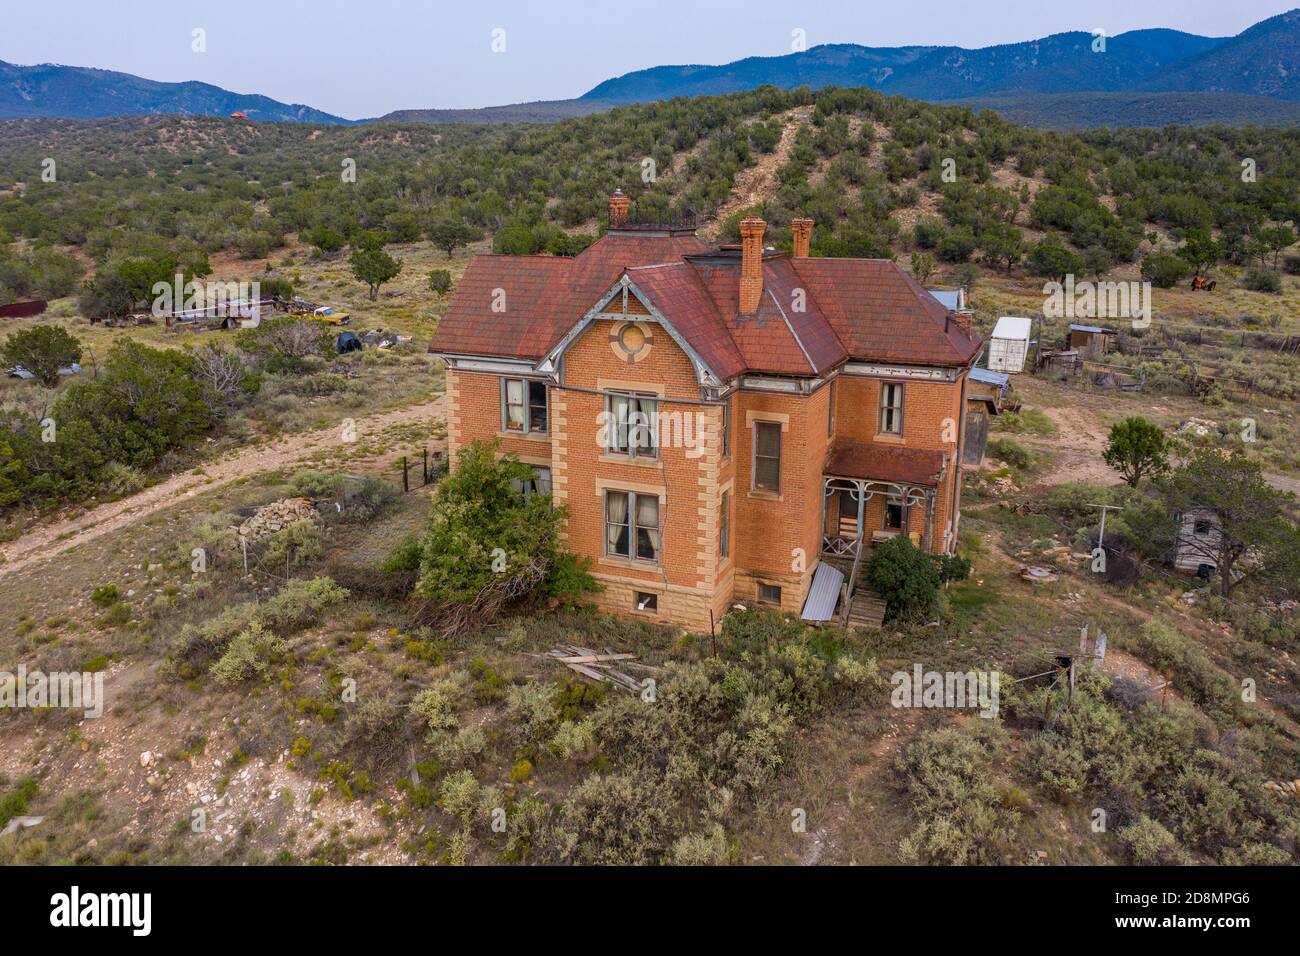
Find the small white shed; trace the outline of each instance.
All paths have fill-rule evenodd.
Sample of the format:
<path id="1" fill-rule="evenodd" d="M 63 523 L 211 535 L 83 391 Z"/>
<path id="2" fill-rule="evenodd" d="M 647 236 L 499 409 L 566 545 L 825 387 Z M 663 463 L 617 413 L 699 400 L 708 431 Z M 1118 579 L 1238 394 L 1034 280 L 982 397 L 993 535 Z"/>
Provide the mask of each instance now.
<path id="1" fill-rule="evenodd" d="M 998 319 L 989 342 L 987 368 L 991 371 L 1018 373 L 1024 370 L 1031 333 L 1031 319 L 1024 317 L 1003 316 Z"/>

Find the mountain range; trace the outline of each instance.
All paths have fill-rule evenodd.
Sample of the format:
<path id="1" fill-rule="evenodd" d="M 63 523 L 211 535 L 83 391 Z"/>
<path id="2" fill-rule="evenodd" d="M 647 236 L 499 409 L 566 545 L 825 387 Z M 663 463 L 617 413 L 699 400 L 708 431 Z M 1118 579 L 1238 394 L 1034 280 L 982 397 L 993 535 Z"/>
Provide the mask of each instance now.
<path id="1" fill-rule="evenodd" d="M 0 61 L 0 119 L 49 117 L 54 118 L 88 119 L 127 115 L 151 115 L 166 114 L 222 116 L 241 111 L 251 120 L 286 122 L 346 124 L 350 121 L 301 104 L 288 105 L 261 95 L 235 93 L 203 82 L 160 82 L 125 73 L 91 68 L 48 64 L 22 66 Z"/>
<path id="2" fill-rule="evenodd" d="M 1085 32 L 1066 32 L 1031 41 L 973 49 L 950 46 L 867 47 L 851 44 L 827 44 L 783 56 L 747 58 L 721 65 L 663 65 L 608 79 L 575 99 L 456 110 L 400 110 L 364 122 L 548 122 L 638 102 L 745 91 L 768 83 L 779 87 L 866 86 L 885 93 L 1000 110 L 1017 121 L 1036 126 L 1145 125 L 1254 122 L 1269 125 L 1300 124 L 1300 8 L 1266 19 L 1233 37 L 1206 37 L 1170 29 L 1143 29 L 1101 39 Z M 253 120 L 344 124 L 353 122 L 303 105 L 288 105 L 262 96 L 238 94 L 204 83 L 162 83 L 118 72 L 56 65 L 18 66 L 0 61 L 0 118 L 47 117 L 80 118 L 149 114 L 227 115 L 238 110 Z"/>

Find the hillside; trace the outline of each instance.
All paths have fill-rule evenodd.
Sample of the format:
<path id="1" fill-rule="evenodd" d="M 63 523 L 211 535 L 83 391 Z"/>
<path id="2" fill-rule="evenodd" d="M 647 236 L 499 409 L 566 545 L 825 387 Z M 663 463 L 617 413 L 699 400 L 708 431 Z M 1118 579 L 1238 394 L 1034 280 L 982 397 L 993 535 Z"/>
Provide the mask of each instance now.
<path id="1" fill-rule="evenodd" d="M 1258 23 L 1235 38 L 1180 63 L 1172 69 L 1144 81 L 1139 88 L 1168 91 L 1218 91 L 1255 94 L 1295 101 L 1300 99 L 1300 8 Z"/>
<path id="2" fill-rule="evenodd" d="M 1300 124 L 1300 103 L 1238 93 L 1159 93 L 1118 91 L 1044 94 L 998 94 L 951 101 L 951 105 L 994 110 L 1011 122 L 1035 128 L 1062 130 L 1081 130 L 1101 128 L 1157 128 L 1172 124 L 1183 126 L 1252 126 L 1285 127 Z"/>
<path id="3" fill-rule="evenodd" d="M 351 121 L 299 104 L 288 105 L 261 95 L 235 93 L 201 82 L 164 83 L 121 72 L 50 64 L 23 66 L 0 61 L 0 118 L 48 117 L 95 118 L 116 116 L 172 114 L 202 116 L 227 116 L 234 111 L 244 112 L 251 120 L 280 122 L 345 124 Z"/>

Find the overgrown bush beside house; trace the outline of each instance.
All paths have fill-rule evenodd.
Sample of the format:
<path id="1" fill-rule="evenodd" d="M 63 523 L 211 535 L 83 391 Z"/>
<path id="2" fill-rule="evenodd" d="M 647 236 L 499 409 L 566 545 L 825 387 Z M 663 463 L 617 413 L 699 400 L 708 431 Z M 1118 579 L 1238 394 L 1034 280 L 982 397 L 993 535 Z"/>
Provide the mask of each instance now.
<path id="1" fill-rule="evenodd" d="M 950 580 L 964 580 L 970 573 L 970 562 L 962 557 L 933 555 L 919 550 L 906 535 L 898 535 L 872 549 L 867 568 L 867 581 L 885 599 L 889 618 L 916 619 L 925 616 L 935 610 L 941 585 Z"/>
<path id="2" fill-rule="evenodd" d="M 566 511 L 553 505 L 548 495 L 524 493 L 523 487 L 535 477 L 534 469 L 511 455 L 496 459 L 496 443 L 474 442 L 464 448 L 453 473 L 439 484 L 431 505 L 429 528 L 419 545 L 418 579 L 413 594 L 425 603 L 425 613 L 451 631 L 479 625 L 494 618 L 505 605 L 546 593 L 564 603 L 596 590 L 594 581 L 560 549 L 559 534 Z M 407 542 L 389 566 L 399 571 L 415 561 L 415 550 Z"/>

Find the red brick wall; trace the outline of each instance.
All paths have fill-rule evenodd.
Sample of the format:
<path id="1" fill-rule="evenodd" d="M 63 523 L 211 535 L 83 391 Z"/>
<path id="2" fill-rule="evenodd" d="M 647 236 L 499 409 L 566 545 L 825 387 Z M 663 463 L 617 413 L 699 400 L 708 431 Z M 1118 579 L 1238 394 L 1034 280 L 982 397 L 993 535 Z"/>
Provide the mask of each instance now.
<path id="1" fill-rule="evenodd" d="M 964 417 L 965 411 L 961 398 L 964 371 L 955 383 L 904 381 L 903 432 L 901 437 L 877 434 L 882 380 L 841 374 L 837 388 L 836 435 L 860 441 L 882 443 L 900 447 L 942 451 L 946 457 L 945 474 L 937 498 L 932 549 L 940 552 L 944 547 L 944 530 L 947 526 L 952 505 L 956 472 L 956 443 L 944 438 L 960 436 L 965 426 Z M 884 502 L 874 497 L 868 504 L 868 531 L 882 528 Z M 919 531 L 924 527 L 924 507 L 915 505 L 909 516 L 909 529 Z"/>

